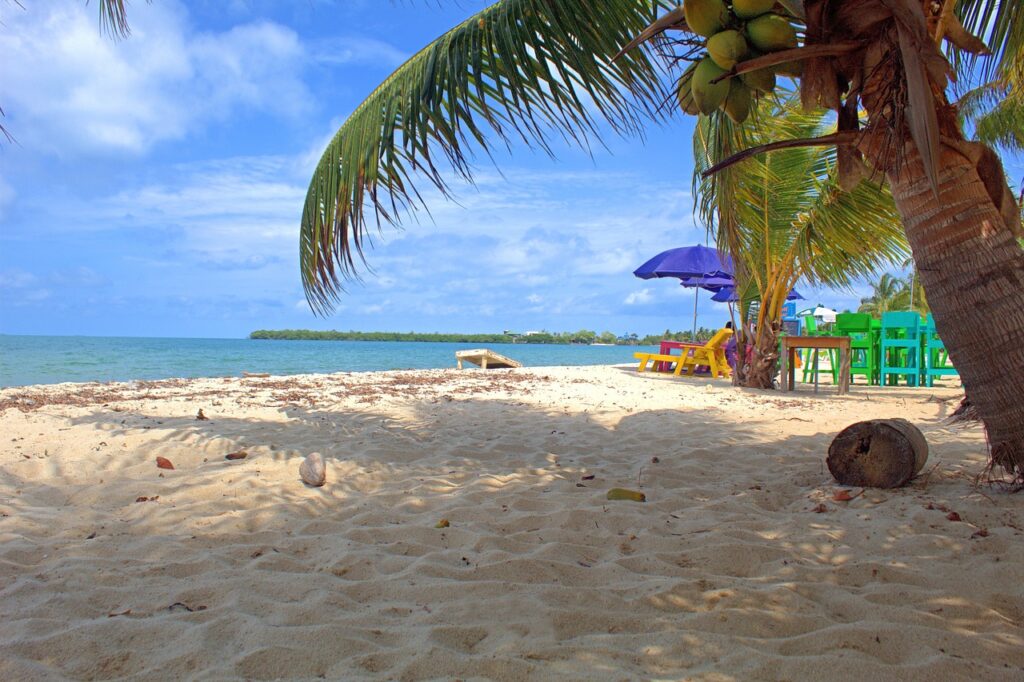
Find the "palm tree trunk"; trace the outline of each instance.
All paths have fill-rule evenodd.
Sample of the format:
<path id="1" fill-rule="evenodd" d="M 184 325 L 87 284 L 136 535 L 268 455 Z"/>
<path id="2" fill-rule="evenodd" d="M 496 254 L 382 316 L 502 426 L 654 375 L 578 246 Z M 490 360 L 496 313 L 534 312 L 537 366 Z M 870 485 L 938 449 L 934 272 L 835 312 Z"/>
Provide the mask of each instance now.
<path id="1" fill-rule="evenodd" d="M 993 463 L 1024 480 L 1024 403 L 1019 379 L 1024 368 L 1024 252 L 992 199 L 974 163 L 953 147 L 943 145 L 940 163 L 939 191 L 936 197 L 927 180 L 921 158 L 913 145 L 908 143 L 902 169 L 888 172 L 889 180 L 937 327 L 968 394 L 987 430 Z"/>
<path id="2" fill-rule="evenodd" d="M 758 330 L 753 352 L 753 358 L 746 377 L 745 386 L 753 388 L 771 389 L 778 369 L 779 354 L 778 349 L 778 339 L 780 328 L 778 321 L 766 319 Z"/>

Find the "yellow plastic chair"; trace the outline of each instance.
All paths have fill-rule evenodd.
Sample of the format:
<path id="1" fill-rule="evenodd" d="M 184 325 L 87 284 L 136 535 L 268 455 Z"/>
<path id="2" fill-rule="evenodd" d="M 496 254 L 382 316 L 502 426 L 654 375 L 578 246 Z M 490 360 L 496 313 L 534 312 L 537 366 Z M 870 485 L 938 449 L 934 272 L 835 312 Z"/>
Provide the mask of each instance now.
<path id="1" fill-rule="evenodd" d="M 694 375 L 698 366 L 705 365 L 710 368 L 712 378 L 731 376 L 732 371 L 726 359 L 725 352 L 725 345 L 733 334 L 733 329 L 724 328 L 717 331 L 713 337 L 705 344 L 701 346 L 695 344 L 682 349 L 681 370 L 683 374 Z"/>

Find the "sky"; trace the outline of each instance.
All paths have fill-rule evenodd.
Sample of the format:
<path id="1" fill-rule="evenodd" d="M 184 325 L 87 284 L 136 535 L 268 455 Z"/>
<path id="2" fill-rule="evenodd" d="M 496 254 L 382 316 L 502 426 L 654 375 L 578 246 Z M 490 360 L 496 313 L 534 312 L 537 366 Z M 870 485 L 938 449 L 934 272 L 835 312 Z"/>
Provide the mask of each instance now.
<path id="1" fill-rule="evenodd" d="M 692 193 L 691 116 L 650 125 L 643 139 L 608 136 L 589 152 L 555 145 L 555 158 L 523 147 L 475 163 L 475 185 L 454 181 L 455 203 L 426 191 L 429 212 L 374 234 L 364 277 L 349 286 L 334 314 L 316 317 L 304 298 L 298 264 L 298 230 L 307 183 L 327 141 L 366 96 L 410 55 L 486 3 L 478 2 L 387 2 L 383 0 L 158 0 L 129 3 L 130 38 L 114 41 L 100 32 L 97 2 L 55 0 L 44 3 L 0 3 L 0 106 L 14 143 L 0 142 L 0 333 L 51 335 L 245 337 L 251 330 L 288 328 L 427 332 L 574 331 L 580 329 L 645 334 L 692 326 L 694 293 L 670 279 L 643 281 L 631 271 L 663 249 L 706 242 L 706 230 L 695 221 Z M 800 289 L 814 303 L 853 309 L 868 287 L 842 292 Z M 713 328 L 728 319 L 728 309 L 704 296 L 699 303 L 699 324 Z"/>

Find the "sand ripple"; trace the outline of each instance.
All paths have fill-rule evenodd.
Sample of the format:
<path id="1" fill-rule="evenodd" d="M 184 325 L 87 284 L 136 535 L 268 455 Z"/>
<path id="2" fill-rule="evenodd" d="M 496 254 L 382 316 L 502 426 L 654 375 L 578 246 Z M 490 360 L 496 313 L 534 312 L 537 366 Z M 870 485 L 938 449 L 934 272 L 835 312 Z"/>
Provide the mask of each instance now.
<path id="1" fill-rule="evenodd" d="M 1024 498 L 970 485 L 985 460 L 981 432 L 945 428 L 946 403 L 925 400 L 927 392 L 860 388 L 847 397 L 767 394 L 605 367 L 478 372 L 437 371 L 52 387 L 0 391 L 0 591 L 0 679 L 603 679 L 789 680 L 849 677 L 904 680 L 1018 680 L 1024 678 Z M 832 435 L 853 420 L 903 415 L 921 425 L 931 443 L 933 472 L 902 491 L 870 491 L 851 502 L 837 504 L 823 458 Z M 298 463 L 310 452 L 321 452 L 328 464 L 327 486 L 311 490 L 298 481 Z M 606 501 L 610 487 L 643 489 L 647 504 Z M 156 469 L 157 455 L 173 461 L 174 471 Z M 224 454 L 242 449 L 248 458 L 226 462 Z"/>

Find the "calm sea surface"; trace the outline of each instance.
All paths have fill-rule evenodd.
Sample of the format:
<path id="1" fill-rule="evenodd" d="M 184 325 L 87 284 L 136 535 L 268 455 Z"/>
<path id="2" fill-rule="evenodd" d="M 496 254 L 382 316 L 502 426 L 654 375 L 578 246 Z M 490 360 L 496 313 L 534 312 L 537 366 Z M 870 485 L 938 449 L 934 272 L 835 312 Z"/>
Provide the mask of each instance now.
<path id="1" fill-rule="evenodd" d="M 0 335 L 0 387 L 64 382 L 113 381 L 183 377 L 239 376 L 242 371 L 267 372 L 276 375 L 405 369 L 447 368 L 455 366 L 455 351 L 477 347 L 481 344 L 414 342 L 302 341 L 232 339 L 209 339 L 23 336 Z M 525 366 L 595 365 L 633 362 L 633 352 L 650 347 L 545 345 L 541 344 L 486 344 L 488 348 L 519 361 Z"/>

